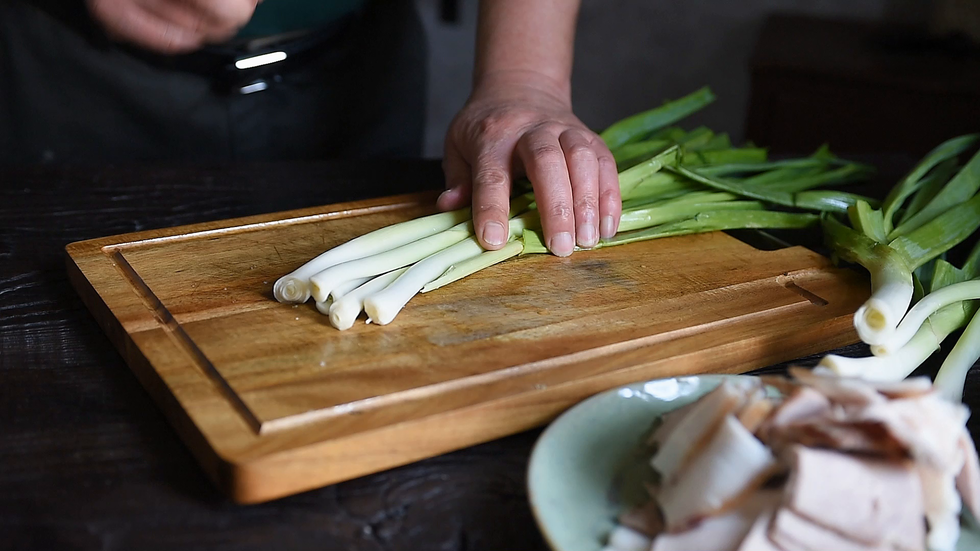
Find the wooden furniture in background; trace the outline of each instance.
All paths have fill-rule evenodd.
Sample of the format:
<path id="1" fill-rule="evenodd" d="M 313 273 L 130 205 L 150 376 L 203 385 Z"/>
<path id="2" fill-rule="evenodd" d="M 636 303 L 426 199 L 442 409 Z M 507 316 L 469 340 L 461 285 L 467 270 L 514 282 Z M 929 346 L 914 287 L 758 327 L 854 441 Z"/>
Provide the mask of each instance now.
<path id="1" fill-rule="evenodd" d="M 799 153 L 813 150 L 827 142 L 836 153 L 844 155 L 899 154 L 918 158 L 944 140 L 962 134 L 980 132 L 980 49 L 907 30 L 865 23 L 779 15 L 766 19 L 751 59 L 751 96 L 746 130 L 748 139 L 770 147 L 773 153 Z"/>
<path id="2" fill-rule="evenodd" d="M 932 7 L 932 15 L 929 27 L 931 32 L 943 35 L 950 33 L 961 33 L 980 44 L 980 4 L 975 0 L 935 0 Z"/>

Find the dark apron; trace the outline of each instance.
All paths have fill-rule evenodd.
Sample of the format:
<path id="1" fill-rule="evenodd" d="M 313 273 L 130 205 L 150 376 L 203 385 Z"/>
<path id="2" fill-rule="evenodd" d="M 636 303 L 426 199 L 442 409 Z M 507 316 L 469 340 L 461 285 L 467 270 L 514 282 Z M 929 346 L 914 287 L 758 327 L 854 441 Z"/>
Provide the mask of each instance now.
<path id="1" fill-rule="evenodd" d="M 305 35 L 265 46 L 267 50 L 289 52 L 286 61 L 247 71 L 234 69 L 234 61 L 266 50 L 246 51 L 243 44 L 228 44 L 181 56 L 161 56 L 106 40 L 80 3 L 65 0 L 35 1 L 0 0 L 0 164 L 62 163 L 87 164 L 150 162 L 205 162 L 303 160 L 345 157 L 418 157 L 421 153 L 425 109 L 426 53 L 424 31 L 411 2 L 374 2 L 356 14 Z"/>

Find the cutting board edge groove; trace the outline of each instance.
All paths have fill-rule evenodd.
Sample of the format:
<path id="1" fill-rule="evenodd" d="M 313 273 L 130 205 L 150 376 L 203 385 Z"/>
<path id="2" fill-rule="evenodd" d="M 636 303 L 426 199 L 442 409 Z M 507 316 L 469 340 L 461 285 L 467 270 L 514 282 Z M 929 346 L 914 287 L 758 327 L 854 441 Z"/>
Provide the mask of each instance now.
<path id="1" fill-rule="evenodd" d="M 262 423 L 259 419 L 208 358 L 166 307 L 130 264 L 120 250 L 104 248 L 102 249 L 118 272 L 130 285 L 132 289 L 155 319 L 158 325 L 186 356 L 195 368 L 218 389 L 232 407 L 242 418 L 250 428 L 257 433 L 261 431 Z"/>

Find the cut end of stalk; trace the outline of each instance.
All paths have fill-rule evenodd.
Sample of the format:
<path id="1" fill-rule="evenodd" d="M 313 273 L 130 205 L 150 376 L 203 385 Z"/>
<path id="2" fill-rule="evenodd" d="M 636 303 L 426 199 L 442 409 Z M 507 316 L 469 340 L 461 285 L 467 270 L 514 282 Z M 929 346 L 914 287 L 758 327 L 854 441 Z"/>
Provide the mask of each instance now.
<path id="1" fill-rule="evenodd" d="M 828 355 L 823 357 L 816 367 L 822 367 L 830 370 L 839 376 L 850 377 L 861 377 L 863 370 L 859 359 L 852 358 L 835 355 Z"/>
<path id="2" fill-rule="evenodd" d="M 312 298 L 317 302 L 324 302 L 328 299 L 330 290 L 325 288 L 321 286 L 311 278 L 309 288 Z"/>
<path id="3" fill-rule="evenodd" d="M 338 301 L 333 304 L 328 312 L 329 320 L 332 326 L 339 330 L 346 330 L 352 327 L 361 311 L 361 309 L 349 301 Z"/>
<path id="4" fill-rule="evenodd" d="M 315 303 L 316 308 L 321 314 L 325 315 L 329 315 L 329 313 L 333 303 L 333 301 L 328 297 L 327 301 L 319 302 Z"/>
<path id="5" fill-rule="evenodd" d="M 286 275 L 277 280 L 274 286 L 274 296 L 279 302 L 300 303 L 304 303 L 311 297 L 311 293 L 309 284 L 303 280 L 289 275 Z"/>
<path id="6" fill-rule="evenodd" d="M 386 325 L 392 322 L 401 308 L 393 308 L 389 301 L 382 299 L 378 300 L 377 295 L 364 300 L 364 311 L 367 313 L 369 321 L 381 325 Z"/>
<path id="7" fill-rule="evenodd" d="M 857 332 L 862 341 L 871 345 L 882 344 L 890 333 L 893 332 L 899 320 L 887 303 L 875 298 L 871 298 L 856 311 L 854 318 L 854 325 Z"/>
<path id="8" fill-rule="evenodd" d="M 877 357 L 882 357 L 891 355 L 895 351 L 886 343 L 882 343 L 884 344 L 871 345 L 870 350 L 873 355 Z"/>
<path id="9" fill-rule="evenodd" d="M 887 317 L 884 313 L 877 309 L 869 308 L 864 313 L 864 321 L 872 330 L 879 331 L 885 330 L 888 326 Z"/>

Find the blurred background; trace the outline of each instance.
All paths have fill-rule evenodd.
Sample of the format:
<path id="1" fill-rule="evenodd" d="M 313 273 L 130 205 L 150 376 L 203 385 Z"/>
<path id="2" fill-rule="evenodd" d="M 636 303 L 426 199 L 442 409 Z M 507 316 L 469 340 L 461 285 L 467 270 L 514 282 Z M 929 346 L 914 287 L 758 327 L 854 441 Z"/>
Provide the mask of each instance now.
<path id="1" fill-rule="evenodd" d="M 577 115 L 597 131 L 618 119 L 708 85 L 718 94 L 718 101 L 689 122 L 728 132 L 736 143 L 746 139 L 792 153 L 815 148 L 826 140 L 839 153 L 905 153 L 916 156 L 948 137 L 980 129 L 980 0 L 704 0 L 692 3 L 655 0 L 584 0 L 579 21 L 572 96 Z M 445 0 L 416 0 L 429 38 L 429 77 L 425 156 L 441 157 L 443 133 L 468 94 L 472 67 L 477 0 L 457 0 L 448 15 Z M 442 16 L 455 15 L 453 22 Z"/>
<path id="2" fill-rule="evenodd" d="M 423 127 L 421 154 L 429 159 L 441 157 L 444 132 L 469 95 L 474 54 L 478 0 L 378 0 L 357 24 L 324 25 L 309 34 L 317 45 L 293 68 L 275 65 L 253 72 L 228 72 L 242 45 L 219 45 L 184 56 L 163 56 L 108 39 L 100 24 L 90 19 L 83 0 L 1 0 L 0 5 L 0 163 L 195 161 L 234 158 L 252 160 L 416 156 Z M 778 153 L 805 154 L 827 142 L 838 155 L 901 154 L 916 158 L 947 138 L 980 130 L 980 0 L 707 0 L 682 2 L 662 0 L 583 0 L 578 23 L 573 80 L 573 107 L 582 120 L 598 132 L 614 121 L 710 85 L 719 101 L 684 122 L 728 133 L 736 145 L 749 141 Z M 289 2 L 281 1 L 278 9 L 287 14 Z M 410 10 L 420 14 L 421 29 Z"/>

